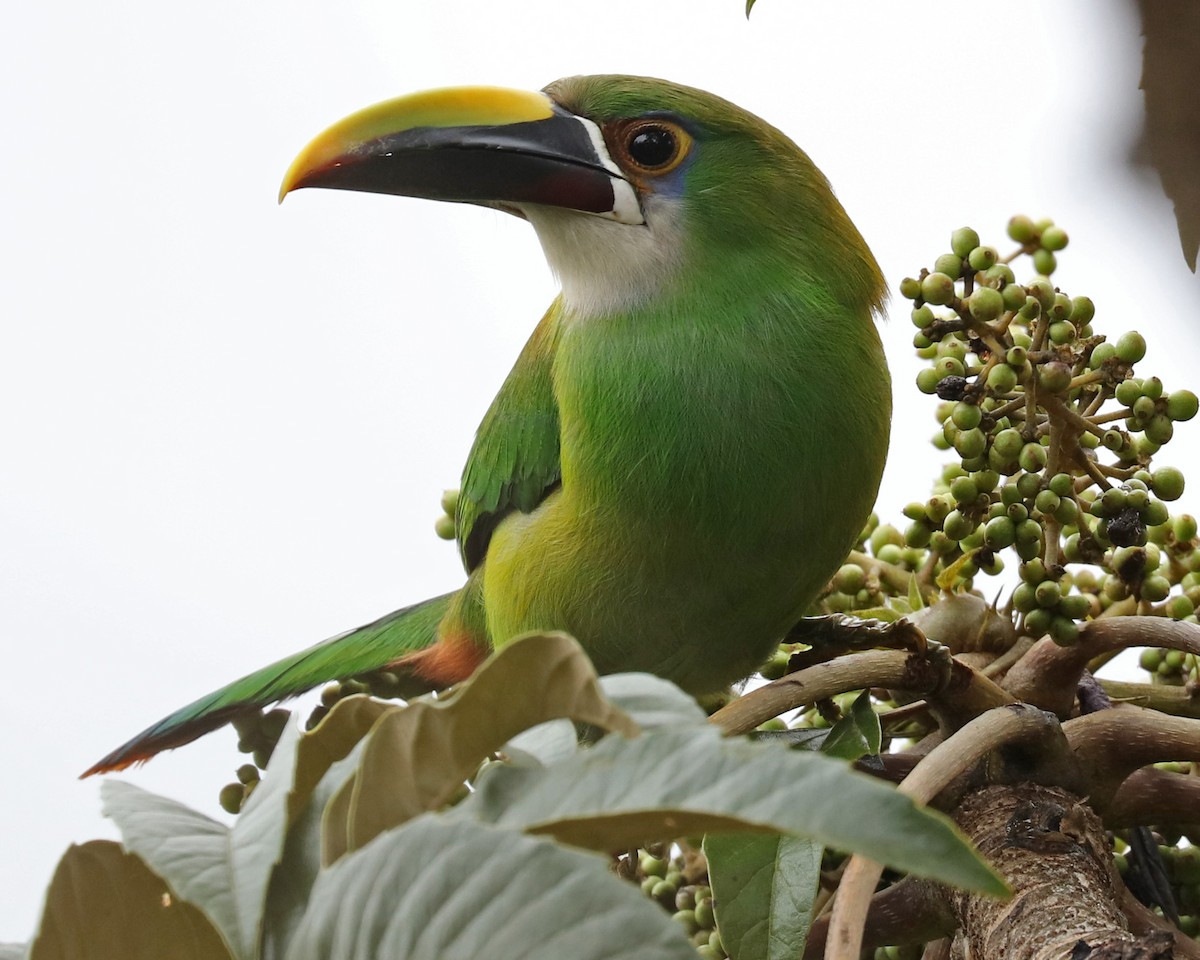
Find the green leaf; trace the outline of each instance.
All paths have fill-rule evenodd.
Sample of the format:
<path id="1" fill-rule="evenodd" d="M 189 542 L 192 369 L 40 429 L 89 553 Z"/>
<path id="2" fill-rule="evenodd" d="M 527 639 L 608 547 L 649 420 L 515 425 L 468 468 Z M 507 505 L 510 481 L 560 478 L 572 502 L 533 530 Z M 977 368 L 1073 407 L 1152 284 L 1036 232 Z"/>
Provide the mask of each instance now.
<path id="1" fill-rule="evenodd" d="M 849 712 L 835 723 L 821 747 L 822 752 L 830 756 L 852 761 L 866 755 L 874 755 L 880 753 L 882 741 L 881 724 L 872 707 L 869 691 L 864 691 L 855 700 Z"/>
<path id="2" fill-rule="evenodd" d="M 755 2 L 755 0 L 746 0 L 745 14 L 748 19 Z"/>
<path id="3" fill-rule="evenodd" d="M 292 796 L 300 733 L 294 724 L 287 724 L 273 754 L 268 774 L 255 788 L 232 829 L 180 803 L 120 781 L 106 781 L 101 788 L 103 812 L 117 823 L 125 847 L 139 857 L 183 899 L 201 909 L 218 930 L 238 960 L 255 957 L 269 880 L 282 855 L 289 822 L 300 801 Z"/>
<path id="4" fill-rule="evenodd" d="M 811 923 L 813 906 L 819 882 L 822 847 L 812 840 L 791 836 L 740 834 L 710 835 L 705 838 L 704 847 L 722 941 L 732 960 L 793 960 L 803 954 Z"/>
<path id="5" fill-rule="evenodd" d="M 466 821 L 449 822 L 445 817 L 425 815 L 384 833 L 324 871 L 314 887 L 308 911 L 289 949 L 288 960 L 480 960 L 695 960 L 696 955 L 682 928 L 633 886 L 612 874 L 605 858 L 560 847 L 550 842 Z"/>
<path id="6" fill-rule="evenodd" d="M 926 605 L 923 596 L 921 592 L 916 574 L 914 573 L 910 575 L 908 585 L 908 604 L 911 611 L 917 611 L 923 609 Z"/>
<path id="7" fill-rule="evenodd" d="M 680 724 L 693 726 L 706 722 L 708 716 L 695 700 L 673 683 L 651 674 L 643 673 L 621 673 L 600 677 L 600 687 L 607 700 L 629 715 L 642 730 L 651 730 L 660 727 Z"/>
<path id="8" fill-rule="evenodd" d="M 576 640 L 562 633 L 533 634 L 510 643 L 491 657 L 467 683 L 445 700 L 423 700 L 382 715 L 371 730 L 356 777 L 348 787 L 349 799 L 338 797 L 325 820 L 327 835 L 324 841 L 327 857 L 362 846 L 379 833 L 447 802 L 482 761 L 517 734 L 549 719 L 565 718 L 632 735 L 638 732 L 637 724 L 603 697 L 594 668 Z M 341 820 L 334 816 L 334 809 L 347 815 Z"/>
<path id="9" fill-rule="evenodd" d="M 554 836 L 564 843 L 605 851 L 638 846 L 647 840 L 713 832 L 784 832 L 807 837 L 834 848 L 861 853 L 893 867 L 960 887 L 1002 895 L 1007 889 L 945 816 L 917 805 L 890 786 L 849 770 L 846 765 L 820 755 L 722 736 L 714 728 L 673 728 L 647 732 L 633 741 L 613 736 L 570 759 L 544 769 L 492 765 L 477 779 L 476 792 L 450 814 Z"/>
<path id="10" fill-rule="evenodd" d="M 93 841 L 69 848 L 58 865 L 48 888 L 39 931 L 31 946 L 29 960 L 88 960 L 99 957 L 127 960 L 160 960 L 167 955 L 173 960 L 229 960 L 230 954 L 221 937 L 201 911 L 174 896 L 165 883 L 140 860 L 113 841 Z M 13 958 L 24 958 L 24 948 L 11 945 L 21 952 L 9 954 Z"/>

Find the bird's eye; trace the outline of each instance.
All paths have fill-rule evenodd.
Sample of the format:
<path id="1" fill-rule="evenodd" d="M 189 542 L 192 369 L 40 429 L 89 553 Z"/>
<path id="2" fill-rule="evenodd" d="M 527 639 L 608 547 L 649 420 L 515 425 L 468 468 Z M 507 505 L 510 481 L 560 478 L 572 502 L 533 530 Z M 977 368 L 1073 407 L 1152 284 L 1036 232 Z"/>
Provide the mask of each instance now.
<path id="1" fill-rule="evenodd" d="M 616 138 L 619 152 L 628 165 L 641 174 L 661 175 L 675 169 L 688 153 L 691 145 L 691 137 L 679 126 L 669 121 L 657 120 L 638 120 L 622 123 Z"/>
<path id="2" fill-rule="evenodd" d="M 631 159 L 641 167 L 652 169 L 666 165 L 673 158 L 677 148 L 676 139 L 672 131 L 664 127 L 648 126 L 634 131 L 630 137 L 627 148 Z"/>

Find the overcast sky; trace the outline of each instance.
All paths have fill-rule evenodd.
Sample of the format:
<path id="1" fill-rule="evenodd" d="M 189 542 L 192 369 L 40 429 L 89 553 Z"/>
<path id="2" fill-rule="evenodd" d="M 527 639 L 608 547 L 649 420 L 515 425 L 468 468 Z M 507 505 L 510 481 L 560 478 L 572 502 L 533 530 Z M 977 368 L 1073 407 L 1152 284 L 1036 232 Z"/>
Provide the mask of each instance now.
<path id="1" fill-rule="evenodd" d="M 762 0 L 748 23 L 737 0 L 609 0 L 601 5 L 545 0 L 408 3 L 378 0 L 102 4 L 47 0 L 10 9 L 0 41 L 0 111 L 7 129 L 0 161 L 0 638 L 9 663 L 0 704 L 1 820 L 0 941 L 29 938 L 55 861 L 68 843 L 116 834 L 99 815 L 97 780 L 77 782 L 77 773 L 151 721 L 265 662 L 462 581 L 455 549 L 432 535 L 441 489 L 455 485 L 477 422 L 555 289 L 531 229 L 514 218 L 479 209 L 376 196 L 306 190 L 276 207 L 277 185 L 297 149 L 334 119 L 383 98 L 432 86 L 480 82 L 535 89 L 564 74 L 599 72 L 647 73 L 707 88 L 744 105 L 789 133 L 825 171 L 894 283 L 946 249 L 950 229 L 968 222 L 996 241 L 1009 214 L 1054 215 L 1073 237 L 1056 280 L 1098 303 L 1097 328 L 1114 334 L 1138 325 L 1151 343 L 1145 367 L 1173 386 L 1197 387 L 1195 318 L 1200 284 L 1183 266 L 1168 205 L 1152 180 L 1134 178 L 1123 163 L 1140 107 L 1138 26 L 1125 2 L 844 3 Z M 898 415 L 881 504 L 893 518 L 906 500 L 924 497 L 935 467 L 930 401 L 915 394 L 906 308 L 883 330 L 897 382 Z M 220 817 L 215 796 L 241 760 L 228 729 L 122 776 Z M 1194 426 L 1174 446 L 1195 445 Z"/>

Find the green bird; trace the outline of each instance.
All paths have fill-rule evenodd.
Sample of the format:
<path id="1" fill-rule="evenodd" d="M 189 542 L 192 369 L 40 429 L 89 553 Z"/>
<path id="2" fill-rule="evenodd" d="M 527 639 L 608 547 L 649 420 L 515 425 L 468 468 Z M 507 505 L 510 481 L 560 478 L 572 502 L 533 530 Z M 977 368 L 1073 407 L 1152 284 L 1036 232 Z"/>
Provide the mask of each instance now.
<path id="1" fill-rule="evenodd" d="M 482 87 L 438 90 L 389 100 L 345 118 L 305 147 L 285 176 L 279 198 L 301 187 L 323 187 L 473 203 L 517 214 L 533 226 L 562 288 L 527 343 L 480 425 L 462 476 L 455 526 L 468 580 L 458 591 L 418 603 L 272 664 L 178 710 L 103 758 L 84 775 L 119 769 L 195 739 L 242 713 L 298 694 L 323 682 L 386 668 L 400 673 L 412 691 L 446 687 L 465 679 L 491 652 L 530 630 L 564 630 L 578 639 L 600 672 L 651 671 L 695 694 L 716 691 L 754 672 L 808 607 L 850 550 L 873 504 L 887 452 L 891 384 L 874 320 L 885 294 L 880 268 L 818 168 L 786 135 L 736 105 L 697 89 L 650 78 L 609 75 L 565 78 L 536 93 Z"/>

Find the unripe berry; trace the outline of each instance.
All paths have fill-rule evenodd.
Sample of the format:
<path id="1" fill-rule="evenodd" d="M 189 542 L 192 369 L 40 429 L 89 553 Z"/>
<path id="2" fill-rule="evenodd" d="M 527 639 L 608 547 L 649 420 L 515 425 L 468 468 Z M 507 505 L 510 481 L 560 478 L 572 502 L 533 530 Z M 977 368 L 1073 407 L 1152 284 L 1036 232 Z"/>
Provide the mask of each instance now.
<path id="1" fill-rule="evenodd" d="M 934 263 L 934 272 L 944 274 L 952 279 L 958 279 L 962 274 L 962 262 L 963 258 L 951 253 L 939 256 Z"/>
<path id="2" fill-rule="evenodd" d="M 1040 240 L 1041 247 L 1048 251 L 1058 251 L 1064 249 L 1068 244 L 1069 239 L 1067 233 L 1059 227 L 1055 226 L 1050 226 L 1043 231 Z"/>
<path id="3" fill-rule="evenodd" d="M 1009 237 L 1018 243 L 1024 244 L 1032 240 L 1036 232 L 1036 227 L 1031 218 L 1023 215 L 1016 215 L 1009 219 L 1007 226 L 1007 232 Z"/>
<path id="4" fill-rule="evenodd" d="M 912 321 L 915 327 L 922 328 L 927 327 L 934 322 L 936 318 L 931 308 L 927 305 L 922 305 L 913 309 L 911 313 Z"/>
<path id="5" fill-rule="evenodd" d="M 1166 413 L 1173 421 L 1187 421 L 1195 417 L 1200 407 L 1200 401 L 1195 394 L 1187 390 L 1178 390 L 1171 393 L 1168 397 L 1166 403 Z"/>
<path id="6" fill-rule="evenodd" d="M 935 305 L 947 305 L 954 299 L 955 293 L 954 280 L 947 274 L 940 272 L 934 272 L 927 275 L 922 282 L 922 295 L 926 302 Z"/>
<path id="7" fill-rule="evenodd" d="M 1119 359 L 1126 363 L 1135 364 L 1144 358 L 1146 350 L 1146 341 L 1138 331 L 1131 331 L 1122 335 L 1117 342 L 1115 352 Z"/>
<path id="8" fill-rule="evenodd" d="M 1085 296 L 1079 296 L 1072 299 L 1072 306 L 1071 319 L 1077 326 L 1081 327 L 1091 322 L 1094 317 L 1095 311 L 1095 307 L 1093 301 L 1089 298 Z"/>
<path id="9" fill-rule="evenodd" d="M 954 231 L 951 237 L 951 249 L 955 255 L 961 259 L 967 257 L 973 249 L 979 246 L 980 240 L 978 233 L 970 227 L 963 227 Z"/>
<path id="10" fill-rule="evenodd" d="M 1183 493 L 1186 479 L 1181 471 L 1173 467 L 1160 467 L 1152 473 L 1152 483 L 1155 494 L 1163 501 L 1176 501 Z"/>
<path id="11" fill-rule="evenodd" d="M 1003 395 L 1011 392 L 1016 388 L 1018 380 L 1016 371 L 1007 364 L 996 364 L 988 373 L 987 386 L 998 394 Z"/>
<path id="12" fill-rule="evenodd" d="M 900 282 L 899 289 L 901 295 L 908 299 L 913 300 L 917 299 L 921 293 L 921 284 L 919 280 L 911 277 L 906 277 Z"/>
<path id="13" fill-rule="evenodd" d="M 977 271 L 987 271 L 997 264 L 998 258 L 998 252 L 991 246 L 978 246 L 969 252 L 967 257 L 970 267 Z"/>
<path id="14" fill-rule="evenodd" d="M 1072 379 L 1072 370 L 1066 363 L 1059 361 L 1050 361 L 1041 365 L 1038 369 L 1038 385 L 1052 393 L 1062 393 L 1070 387 Z"/>
<path id="15" fill-rule="evenodd" d="M 989 287 L 982 286 L 975 289 L 968 301 L 968 308 L 975 319 L 985 322 L 990 322 L 998 318 L 1004 310 L 1004 301 L 1002 295 L 997 291 Z"/>
<path id="16" fill-rule="evenodd" d="M 1049 328 L 1049 336 L 1052 342 L 1058 345 L 1067 344 L 1076 338 L 1077 332 L 1075 325 L 1071 322 L 1066 320 L 1059 320 L 1051 324 Z"/>

